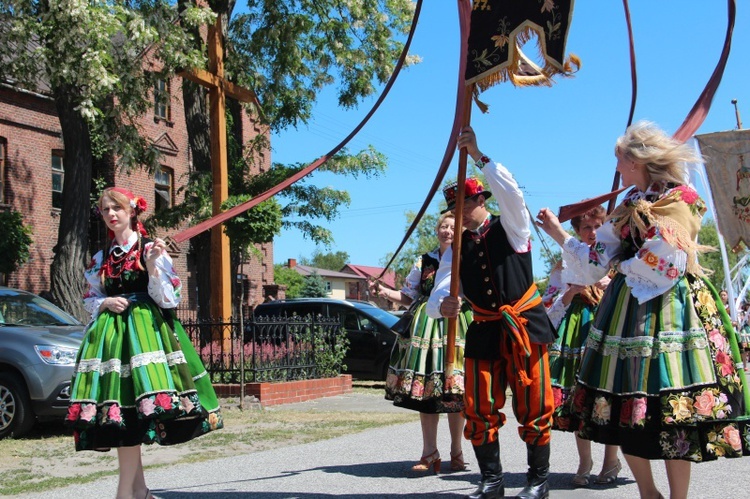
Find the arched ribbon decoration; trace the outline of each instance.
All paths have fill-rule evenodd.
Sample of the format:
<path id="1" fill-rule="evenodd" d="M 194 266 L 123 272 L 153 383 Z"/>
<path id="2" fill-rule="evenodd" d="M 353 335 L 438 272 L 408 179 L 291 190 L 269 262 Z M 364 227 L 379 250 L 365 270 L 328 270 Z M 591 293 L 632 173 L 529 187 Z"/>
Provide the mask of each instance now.
<path id="1" fill-rule="evenodd" d="M 634 38 L 628 0 L 623 0 L 623 4 L 628 34 L 630 59 L 631 81 L 631 104 L 626 129 L 632 124 L 637 97 L 637 73 Z M 613 182 L 611 190 L 616 191 L 620 182 L 620 177 L 619 172 L 615 171 Z M 614 209 L 616 200 L 616 196 L 609 199 L 607 213 L 611 213 Z"/>
<path id="2" fill-rule="evenodd" d="M 423 0 L 418 0 L 409 34 L 406 42 L 392 74 L 376 102 L 368 113 L 349 135 L 328 153 L 282 182 L 253 198 L 247 201 L 180 232 L 171 238 L 177 243 L 183 242 L 215 226 L 243 213 L 273 196 L 285 188 L 293 184 L 319 167 L 331 158 L 349 142 L 366 124 L 385 99 L 400 72 L 412 41 L 417 24 Z"/>
<path id="3" fill-rule="evenodd" d="M 684 142 L 694 134 L 704 121 L 724 72 L 731 48 L 731 43 L 736 14 L 736 0 L 728 0 L 728 23 L 723 48 L 718 63 L 707 84 L 682 124 L 672 137 L 678 140 Z M 560 222 L 564 222 L 579 214 L 583 213 L 594 206 L 608 200 L 615 198 L 624 188 L 585 201 L 560 207 L 558 215 Z"/>
<path id="4" fill-rule="evenodd" d="M 460 31 L 460 46 L 459 75 L 457 89 L 456 108 L 454 119 L 446 149 L 435 179 L 423 204 L 398 247 L 377 279 L 381 280 L 384 275 L 408 240 L 422 218 L 443 180 L 453 158 L 456 147 L 458 134 L 462 126 L 466 110 L 470 105 L 470 99 L 471 95 L 468 91 L 463 77 L 466 66 L 466 57 L 468 46 L 468 37 L 470 26 L 471 0 L 458 0 L 458 4 Z"/>

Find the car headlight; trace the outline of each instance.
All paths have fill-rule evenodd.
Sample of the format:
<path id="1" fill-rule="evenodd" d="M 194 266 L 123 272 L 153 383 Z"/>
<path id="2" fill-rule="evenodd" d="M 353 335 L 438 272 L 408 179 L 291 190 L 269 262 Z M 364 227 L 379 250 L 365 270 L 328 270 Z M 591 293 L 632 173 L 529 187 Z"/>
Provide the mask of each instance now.
<path id="1" fill-rule="evenodd" d="M 36 352 L 45 363 L 55 365 L 74 365 L 76 360 L 78 349 L 74 348 L 48 345 L 35 345 Z"/>

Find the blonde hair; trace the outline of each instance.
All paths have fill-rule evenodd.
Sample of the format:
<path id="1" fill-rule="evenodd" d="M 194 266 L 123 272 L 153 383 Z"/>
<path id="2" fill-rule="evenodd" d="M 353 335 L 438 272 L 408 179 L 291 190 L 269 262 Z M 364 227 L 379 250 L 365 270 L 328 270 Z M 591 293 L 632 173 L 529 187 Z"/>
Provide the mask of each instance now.
<path id="1" fill-rule="evenodd" d="M 684 163 L 704 163 L 703 158 L 690 146 L 676 140 L 667 134 L 652 122 L 648 121 L 639 121 L 628 128 L 623 136 L 617 139 L 615 147 L 615 154 L 631 160 L 636 163 L 645 165 L 651 182 L 663 181 L 684 184 L 688 182 L 688 174 Z"/>
<path id="2" fill-rule="evenodd" d="M 435 228 L 436 232 L 437 232 L 442 224 L 446 219 L 451 218 L 455 220 L 455 216 L 453 212 L 448 212 L 441 214 L 438 219 Z"/>

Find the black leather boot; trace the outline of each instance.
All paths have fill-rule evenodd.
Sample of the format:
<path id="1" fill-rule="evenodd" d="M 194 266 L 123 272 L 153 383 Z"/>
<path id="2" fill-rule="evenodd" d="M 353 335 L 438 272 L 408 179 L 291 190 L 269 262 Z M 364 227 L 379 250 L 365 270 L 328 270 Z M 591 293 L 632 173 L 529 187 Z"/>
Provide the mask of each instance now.
<path id="1" fill-rule="evenodd" d="M 527 476 L 527 486 L 515 497 L 526 499 L 545 499 L 549 498 L 549 487 L 548 483 L 550 448 L 549 444 L 542 446 L 535 446 L 527 444 L 527 458 L 529 469 Z"/>
<path id="2" fill-rule="evenodd" d="M 500 461 L 499 441 L 478 446 L 474 446 L 474 451 L 477 459 L 481 474 L 481 482 L 478 487 L 472 494 L 465 496 L 465 499 L 492 499 L 504 497 L 504 480 L 502 468 Z"/>

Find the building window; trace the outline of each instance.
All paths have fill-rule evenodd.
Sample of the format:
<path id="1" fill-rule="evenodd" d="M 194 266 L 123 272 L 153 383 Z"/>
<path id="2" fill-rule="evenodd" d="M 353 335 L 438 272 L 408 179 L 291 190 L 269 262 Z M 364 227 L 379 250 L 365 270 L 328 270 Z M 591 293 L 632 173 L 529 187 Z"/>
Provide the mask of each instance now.
<path id="1" fill-rule="evenodd" d="M 168 81 L 163 79 L 157 79 L 154 88 L 154 113 L 156 118 L 169 121 L 171 117 L 170 96 L 170 86 Z"/>
<path id="2" fill-rule="evenodd" d="M 155 185 L 155 212 L 169 208 L 173 206 L 173 173 L 171 169 L 165 167 L 161 167 L 154 173 Z"/>
<path id="3" fill-rule="evenodd" d="M 52 207 L 60 209 L 62 208 L 62 195 L 64 180 L 63 151 L 56 150 L 52 152 L 51 162 L 52 178 Z"/>
<path id="4" fill-rule="evenodd" d="M 6 172 L 7 158 L 7 142 L 5 138 L 0 137 L 0 205 L 5 203 Z"/>
<path id="5" fill-rule="evenodd" d="M 325 284 L 325 289 L 328 294 L 330 294 L 332 291 L 332 286 L 331 281 L 326 281 Z"/>

